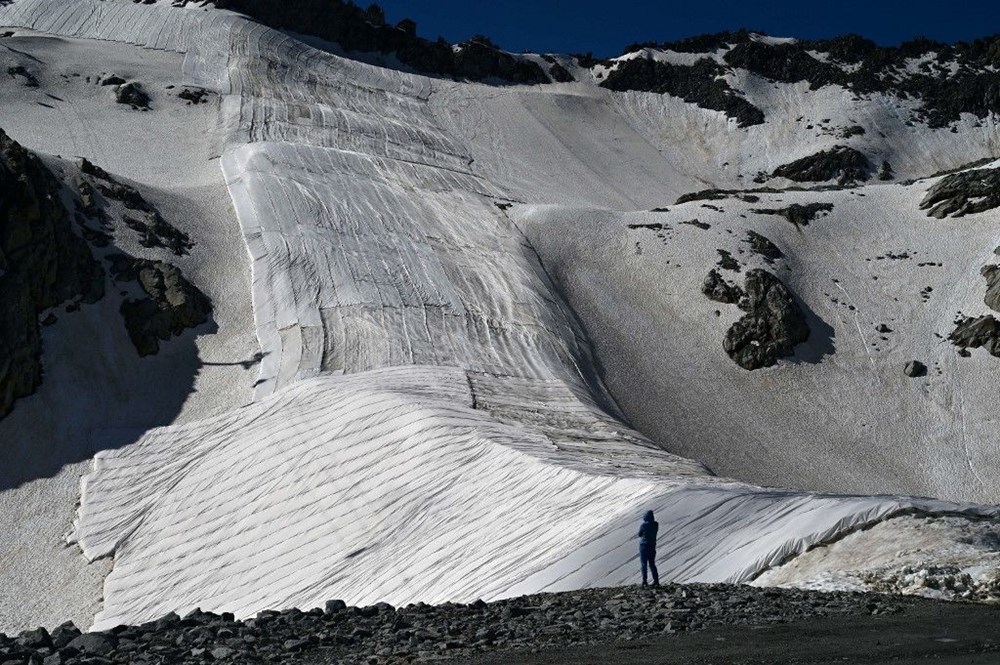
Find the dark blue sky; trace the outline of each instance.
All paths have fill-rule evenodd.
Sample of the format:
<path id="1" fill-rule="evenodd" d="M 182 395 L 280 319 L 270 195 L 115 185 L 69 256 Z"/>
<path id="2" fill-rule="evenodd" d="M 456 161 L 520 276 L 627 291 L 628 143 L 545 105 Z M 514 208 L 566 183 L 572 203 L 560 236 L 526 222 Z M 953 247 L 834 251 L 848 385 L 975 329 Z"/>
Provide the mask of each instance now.
<path id="1" fill-rule="evenodd" d="M 388 21 L 393 23 L 407 16 L 417 21 L 419 35 L 433 39 L 440 35 L 454 43 L 478 33 L 487 35 L 508 51 L 559 52 L 592 52 L 600 57 L 618 55 L 627 44 L 642 41 L 668 41 L 683 37 L 744 27 L 778 36 L 819 38 L 848 33 L 859 33 L 883 44 L 895 44 L 919 35 L 942 41 L 964 40 L 1000 33 L 1000 2 L 996 0 L 832 0 L 828 2 L 724 0 L 500 0 L 382 0 Z M 363 7 L 366 0 L 355 0 Z"/>

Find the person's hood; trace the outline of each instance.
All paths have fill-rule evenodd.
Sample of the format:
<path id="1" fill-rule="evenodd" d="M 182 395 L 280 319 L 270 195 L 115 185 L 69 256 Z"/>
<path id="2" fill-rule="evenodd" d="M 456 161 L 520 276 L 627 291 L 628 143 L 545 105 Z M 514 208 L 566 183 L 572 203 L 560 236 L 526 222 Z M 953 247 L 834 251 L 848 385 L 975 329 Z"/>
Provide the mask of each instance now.
<path id="1" fill-rule="evenodd" d="M 650 510 L 645 513 L 644 517 L 644 521 L 647 522 L 653 522 L 654 520 L 654 514 L 652 510 Z"/>

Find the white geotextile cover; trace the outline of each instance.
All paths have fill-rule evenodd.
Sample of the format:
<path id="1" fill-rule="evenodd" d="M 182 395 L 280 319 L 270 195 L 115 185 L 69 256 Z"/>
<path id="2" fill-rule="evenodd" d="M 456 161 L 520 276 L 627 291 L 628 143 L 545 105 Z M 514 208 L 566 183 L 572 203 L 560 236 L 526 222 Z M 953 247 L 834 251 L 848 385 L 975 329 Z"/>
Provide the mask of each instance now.
<path id="1" fill-rule="evenodd" d="M 227 136 L 222 165 L 253 264 L 255 318 L 264 358 L 256 404 L 198 424 L 154 430 L 132 447 L 100 453 L 86 479 L 74 537 L 88 557 L 115 556 L 96 628 L 151 619 L 173 610 L 227 610 L 244 617 L 267 607 L 314 606 L 336 596 L 353 603 L 491 599 L 521 593 L 623 583 L 634 577 L 634 521 L 649 507 L 661 521 L 660 569 L 665 579 L 740 582 L 808 547 L 904 510 L 978 511 L 941 502 L 887 497 L 836 497 L 768 490 L 712 479 L 698 464 L 664 453 L 616 419 L 617 411 L 598 379 L 584 331 L 553 285 L 530 244 L 494 202 L 517 197 L 480 174 L 524 182 L 490 161 L 491 137 L 478 141 L 461 104 L 437 99 L 433 80 L 337 58 L 231 14 L 88 0 L 21 0 L 0 9 L 2 22 L 75 37 L 116 40 L 186 53 L 186 75 L 223 93 L 221 125 Z M 592 174 L 585 181 L 595 199 L 630 202 L 622 182 L 603 189 Z M 718 114 L 688 109 L 685 122 L 719 122 Z M 546 127 L 539 135 L 564 143 L 566 127 Z M 632 127 L 635 150 L 656 152 Z"/>
<path id="2" fill-rule="evenodd" d="M 320 377 L 295 382 L 283 391 L 229 415 L 187 426 L 157 429 L 129 449 L 99 454 L 85 488 L 76 535 L 88 557 L 116 555 L 115 567 L 106 582 L 107 606 L 96 618 L 95 630 L 200 607 L 246 617 L 265 607 L 314 607 L 335 596 L 356 604 L 490 600 L 518 594 L 625 583 L 634 577 L 636 515 L 649 508 L 656 511 L 662 530 L 658 560 L 661 577 L 684 581 L 743 581 L 817 542 L 913 507 L 941 512 L 961 510 L 943 502 L 889 498 L 840 498 L 760 489 L 706 479 L 684 483 L 670 477 L 667 464 L 656 475 L 625 469 L 614 472 L 573 462 L 584 456 L 571 451 L 555 455 L 552 441 L 526 427 L 502 423 L 478 407 L 467 373 L 453 368 L 407 366 L 338 377 Z M 554 393 L 554 399 L 573 402 L 556 381 L 535 388 Z"/>

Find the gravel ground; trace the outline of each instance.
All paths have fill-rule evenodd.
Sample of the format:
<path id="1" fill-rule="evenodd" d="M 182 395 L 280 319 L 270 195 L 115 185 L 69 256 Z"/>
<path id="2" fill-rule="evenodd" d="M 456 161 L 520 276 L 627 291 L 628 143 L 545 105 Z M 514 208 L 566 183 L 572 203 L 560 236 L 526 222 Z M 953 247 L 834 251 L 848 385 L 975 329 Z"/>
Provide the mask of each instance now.
<path id="1" fill-rule="evenodd" d="M 520 664 L 533 665 L 630 663 L 636 665 L 758 665 L 779 663 L 783 665 L 827 665 L 849 663 L 853 665 L 914 665 L 932 662 L 938 665 L 994 664 L 1000 661 L 999 607 L 959 603 L 931 603 L 912 604 L 899 614 L 874 616 L 834 615 L 769 625 L 717 626 L 699 632 L 628 642 L 609 642 L 582 647 L 493 653 L 454 661 L 480 665 Z"/>
<path id="2" fill-rule="evenodd" d="M 726 649 L 747 652 L 740 644 L 785 646 L 787 663 L 800 643 L 817 642 L 820 653 L 835 652 L 837 640 L 861 648 L 854 640 L 855 631 L 881 625 L 892 626 L 899 634 L 944 626 L 942 640 L 927 645 L 955 652 L 958 647 L 998 652 L 1000 641 L 972 643 L 971 636 L 996 637 L 1000 606 L 959 604 L 873 594 L 835 593 L 724 585 L 667 585 L 657 588 L 626 587 L 529 596 L 493 603 L 413 605 L 397 609 L 385 604 L 362 608 L 348 607 L 339 601 L 329 601 L 324 609 L 268 611 L 243 622 L 234 621 L 231 615 L 195 612 L 183 618 L 172 614 L 152 623 L 81 635 L 70 624 L 48 633 L 40 629 L 9 638 L 0 636 L 0 665 L 108 665 L 119 663 L 179 664 L 184 663 L 297 663 L 308 665 L 408 663 L 447 660 L 458 662 L 606 662 L 625 659 L 636 662 L 713 662 L 712 648 L 724 657 Z M 683 660 L 688 654 L 706 654 L 707 661 Z M 827 648 L 810 631 L 829 641 Z M 773 634 L 780 637 L 763 639 L 753 637 Z M 951 625 L 961 637 L 950 637 Z"/>

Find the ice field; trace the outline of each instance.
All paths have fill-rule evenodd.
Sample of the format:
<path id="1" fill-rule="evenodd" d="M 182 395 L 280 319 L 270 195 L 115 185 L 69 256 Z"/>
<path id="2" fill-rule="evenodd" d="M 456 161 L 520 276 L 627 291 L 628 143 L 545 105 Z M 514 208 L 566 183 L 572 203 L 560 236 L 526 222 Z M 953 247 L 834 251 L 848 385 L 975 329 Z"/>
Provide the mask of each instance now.
<path id="1" fill-rule="evenodd" d="M 265 608 L 313 607 L 335 597 L 352 604 L 462 601 L 635 582 L 638 517 L 653 508 L 660 523 L 659 570 L 664 580 L 748 582 L 811 549 L 850 535 L 860 549 L 871 525 L 880 544 L 909 536 L 903 515 L 950 515 L 923 547 L 927 561 L 937 561 L 982 518 L 1000 519 L 995 404 L 996 359 L 981 351 L 963 359 L 942 339 L 957 312 L 985 313 L 980 269 L 1000 242 L 995 213 L 938 221 L 917 208 L 936 172 L 1000 152 L 997 118 L 940 130 L 906 126 L 893 100 L 877 95 L 858 100 L 841 88 L 769 83 L 735 73 L 733 83 L 775 120 L 750 128 L 667 95 L 611 92 L 586 82 L 531 86 L 493 86 L 431 78 L 341 57 L 229 12 L 92 0 L 18 0 L 0 7 L 0 18 L 34 54 L 68 49 L 93 69 L 116 53 L 138 79 L 203 86 L 219 97 L 198 119 L 153 107 L 129 135 L 148 146 L 102 141 L 104 167 L 182 200 L 194 234 L 206 235 L 188 267 L 219 307 L 217 332 L 198 331 L 182 362 L 157 359 L 160 371 L 194 386 L 162 386 L 175 402 L 148 416 L 104 415 L 59 437 L 88 439 L 70 467 L 0 490 L 0 513 L 15 566 L 1 568 L 0 630 L 43 624 L 71 611 L 102 629 L 198 608 L 248 617 Z M 725 356 L 721 338 L 739 311 L 705 299 L 698 289 L 724 248 L 749 268 L 765 266 L 739 244 L 750 228 L 765 234 L 786 253 L 778 271 L 818 321 L 801 353 L 773 368 L 747 373 Z M 845 141 L 802 134 L 796 116 L 867 127 L 855 143 L 891 161 L 901 181 L 843 190 L 766 194 L 756 203 L 733 200 L 673 204 L 679 195 L 704 188 L 751 188 L 754 174 Z M 24 423 L 75 403 L 49 381 L 0 425 L 0 437 L 19 437 L 19 463 L 27 464 L 39 433 Z M 46 117 L 25 112 L 0 124 L 29 149 L 70 156 L 95 148 L 46 129 Z M 39 513 L 72 514 L 72 491 L 82 473 L 80 505 L 68 539 L 75 548 L 56 552 L 57 519 L 33 540 L 28 519 L 4 507 L 32 496 Z M 803 229 L 755 209 L 831 201 L 833 210 Z M 115 121 L 100 121 L 100 100 L 80 99 L 71 124 L 107 136 Z M 832 555 L 825 564 L 782 568 L 780 584 L 807 584 L 845 562 Z M 93 443 L 102 418 L 134 433 L 112 448 Z M 141 365 L 106 369 L 126 386 L 150 382 Z M 902 364 L 918 356 L 936 371 L 916 382 L 902 375 Z M 887 545 L 862 564 L 872 571 L 894 566 L 895 551 Z M 986 550 L 961 561 L 996 576 L 998 561 Z M 874 259 L 902 249 L 940 269 Z M 216 367 L 259 351 L 262 362 L 252 371 Z M 55 588 L 40 580 L 55 567 L 70 581 Z M 135 352 L 120 339 L 105 341 L 107 354 Z M 892 323 L 892 341 L 876 342 L 877 323 Z M 83 560 L 112 562 L 99 576 Z M 45 606 L 24 599 L 48 593 Z M 683 224 L 696 217 L 710 229 Z"/>

